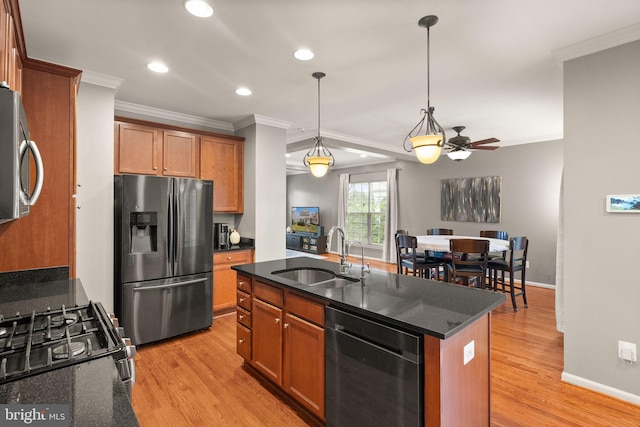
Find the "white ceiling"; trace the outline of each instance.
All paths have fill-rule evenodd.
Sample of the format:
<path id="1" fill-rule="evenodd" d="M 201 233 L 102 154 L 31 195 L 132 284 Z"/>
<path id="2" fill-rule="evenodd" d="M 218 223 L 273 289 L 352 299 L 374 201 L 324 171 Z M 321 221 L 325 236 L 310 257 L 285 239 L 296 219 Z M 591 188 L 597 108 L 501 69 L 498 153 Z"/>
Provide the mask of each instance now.
<path id="1" fill-rule="evenodd" d="M 416 24 L 423 15 L 438 15 L 439 23 L 431 28 L 431 99 L 437 121 L 453 136 L 452 126 L 463 125 L 472 141 L 492 137 L 500 138 L 502 146 L 562 138 L 562 60 L 640 38 L 640 1 L 636 0 L 387 0 L 209 0 L 216 13 L 210 18 L 196 18 L 187 13 L 180 0 L 20 0 L 27 56 L 123 80 L 116 94 L 116 102 L 131 107 L 143 106 L 223 122 L 231 129 L 252 115 L 269 118 L 287 128 L 289 162 L 299 162 L 317 132 L 317 82 L 310 74 L 320 70 L 328 75 L 321 81 L 321 132 L 336 157 L 336 167 L 366 162 L 386 161 L 373 155 L 385 153 L 392 158 L 407 158 L 401 147 L 403 139 L 420 118 L 419 111 L 426 106 L 426 30 Z M 162 60 L 171 70 L 166 74 L 152 74 L 145 65 L 152 60 Z M 301 46 L 315 51 L 315 58 L 305 62 L 294 59 L 292 53 Z M 233 90 L 244 85 L 254 92 L 249 98 L 236 95 Z M 341 150 L 339 146 L 369 152 L 368 158 Z"/>

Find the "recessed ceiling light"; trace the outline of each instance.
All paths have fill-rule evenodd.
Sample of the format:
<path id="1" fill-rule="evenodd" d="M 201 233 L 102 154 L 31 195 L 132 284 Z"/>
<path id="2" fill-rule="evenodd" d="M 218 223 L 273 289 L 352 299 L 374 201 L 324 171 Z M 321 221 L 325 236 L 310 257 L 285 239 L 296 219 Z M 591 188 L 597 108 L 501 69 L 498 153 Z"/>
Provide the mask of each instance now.
<path id="1" fill-rule="evenodd" d="M 240 87 L 235 90 L 236 95 L 237 94 L 243 96 L 248 96 L 252 94 L 252 91 L 249 89 L 245 87 Z"/>
<path id="2" fill-rule="evenodd" d="M 188 12 L 195 16 L 204 18 L 212 16 L 214 12 L 212 7 L 204 0 L 185 0 L 184 6 Z"/>
<path id="3" fill-rule="evenodd" d="M 291 157 L 291 154 L 287 153 L 286 152 L 285 157 L 289 158 L 287 157 Z"/>
<path id="4" fill-rule="evenodd" d="M 360 156 L 361 158 L 365 158 L 368 156 L 365 154 L 361 154 Z"/>
<path id="5" fill-rule="evenodd" d="M 154 62 L 147 64 L 148 69 L 155 72 L 160 73 L 165 73 L 169 70 L 167 66 L 162 63 L 158 62 Z"/>
<path id="6" fill-rule="evenodd" d="M 294 56 L 296 59 L 304 61 L 312 59 L 314 57 L 314 53 L 311 50 L 307 49 L 300 49 L 294 52 Z"/>

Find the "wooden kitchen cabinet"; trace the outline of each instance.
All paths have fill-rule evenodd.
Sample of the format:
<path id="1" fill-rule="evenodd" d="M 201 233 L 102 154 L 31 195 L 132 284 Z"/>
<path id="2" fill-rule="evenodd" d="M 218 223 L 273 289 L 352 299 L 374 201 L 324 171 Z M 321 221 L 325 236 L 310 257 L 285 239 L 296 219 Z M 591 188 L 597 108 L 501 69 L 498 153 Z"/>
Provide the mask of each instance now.
<path id="1" fill-rule="evenodd" d="M 237 330 L 236 349 L 238 354 L 248 361 L 252 360 L 252 327 L 253 323 L 252 308 L 252 278 L 242 275 L 237 275 L 237 291 L 236 295 L 237 301 L 237 309 L 236 313 L 237 319 Z"/>
<path id="2" fill-rule="evenodd" d="M 244 205 L 244 186 L 243 182 L 244 170 L 244 140 L 236 137 L 201 136 L 200 141 L 200 178 L 214 180 L 214 212 L 242 213 Z"/>
<path id="3" fill-rule="evenodd" d="M 282 350 L 283 336 L 282 325 L 283 313 L 282 309 L 254 297 L 252 304 L 252 315 L 253 319 L 252 336 L 252 363 L 259 371 L 272 381 L 278 385 L 282 385 Z"/>
<path id="4" fill-rule="evenodd" d="M 237 273 L 230 268 L 235 265 L 245 264 L 253 262 L 253 250 L 239 250 L 237 251 L 214 252 L 213 259 L 213 275 L 214 279 L 213 294 L 213 305 L 214 315 L 220 314 L 234 308 L 236 303 Z"/>
<path id="5" fill-rule="evenodd" d="M 325 420 L 325 379 L 324 352 L 325 342 L 324 319 L 324 305 L 292 292 L 254 280 L 252 296 L 251 325 L 252 352 L 251 359 L 245 359 L 258 371 L 274 383 L 281 387 L 293 398 L 310 412 L 321 420 Z M 239 311 L 238 316 L 247 314 Z"/>
<path id="6" fill-rule="evenodd" d="M 10 89 L 22 92 L 22 82 L 23 56 L 25 56 L 23 40 L 19 40 L 23 33 L 14 19 L 15 12 L 13 8 L 17 7 L 15 2 L 4 0 L 0 0 L 0 81 L 6 81 Z"/>
<path id="7" fill-rule="evenodd" d="M 116 174 L 138 174 L 196 178 L 198 174 L 198 168 L 199 148 L 197 135 L 181 131 L 167 130 L 141 124 L 116 121 L 115 126 L 115 154 L 114 161 Z"/>

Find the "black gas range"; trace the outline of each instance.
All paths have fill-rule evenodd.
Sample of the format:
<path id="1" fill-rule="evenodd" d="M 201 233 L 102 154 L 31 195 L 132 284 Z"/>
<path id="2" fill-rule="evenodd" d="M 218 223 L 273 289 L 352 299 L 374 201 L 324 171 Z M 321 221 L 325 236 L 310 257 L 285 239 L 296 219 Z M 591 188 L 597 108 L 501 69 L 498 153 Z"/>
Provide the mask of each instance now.
<path id="1" fill-rule="evenodd" d="M 100 303 L 89 302 L 85 305 L 79 305 L 41 311 L 33 311 L 27 314 L 17 313 L 12 317 L 0 316 L 0 384 L 6 383 L 33 375 L 107 356 L 112 357 L 130 397 L 131 383 L 134 379 L 133 358 L 135 347 L 128 347 L 119 332 L 117 321 L 109 317 Z"/>

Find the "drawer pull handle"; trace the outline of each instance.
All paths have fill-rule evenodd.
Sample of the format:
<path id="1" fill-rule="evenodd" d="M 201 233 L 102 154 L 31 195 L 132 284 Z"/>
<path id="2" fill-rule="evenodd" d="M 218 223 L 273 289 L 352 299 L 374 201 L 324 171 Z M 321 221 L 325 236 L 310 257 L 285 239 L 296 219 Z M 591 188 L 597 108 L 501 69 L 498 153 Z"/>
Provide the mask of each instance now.
<path id="1" fill-rule="evenodd" d="M 241 314 L 240 313 L 239 318 L 240 320 L 244 319 L 245 316 Z"/>
<path id="2" fill-rule="evenodd" d="M 240 339 L 239 342 L 241 344 L 245 342 L 245 340 L 244 339 Z"/>
<path id="3" fill-rule="evenodd" d="M 279 323 L 280 321 L 280 319 L 279 318 L 275 318 L 275 323 Z"/>
<path id="4" fill-rule="evenodd" d="M 227 260 L 231 260 L 233 258 L 231 256 L 227 256 Z"/>
<path id="5" fill-rule="evenodd" d="M 239 297 L 239 301 L 241 302 L 244 302 L 245 300 L 245 299 L 241 297 L 240 299 Z"/>
<path id="6" fill-rule="evenodd" d="M 245 282 L 243 281 L 239 281 L 239 286 L 244 286 Z"/>
<path id="7" fill-rule="evenodd" d="M 284 323 L 283 327 L 286 328 L 288 328 L 289 324 L 288 323 Z"/>

